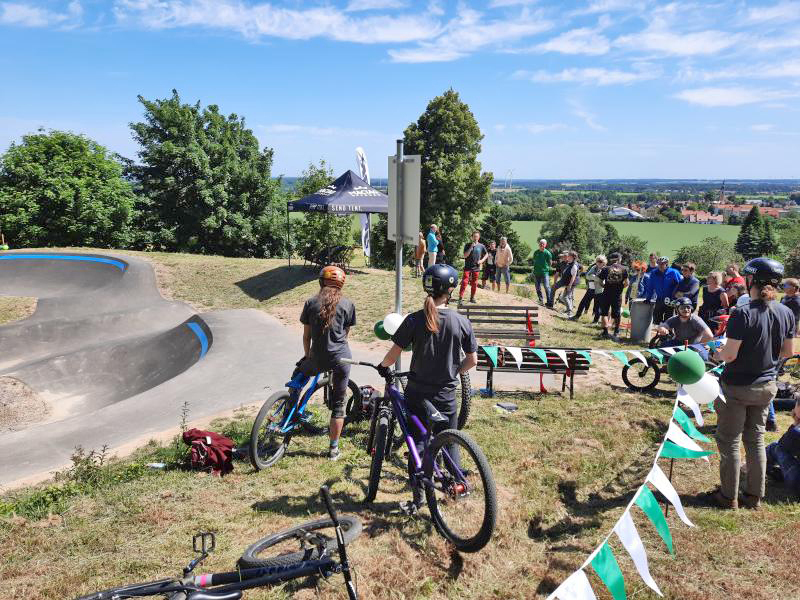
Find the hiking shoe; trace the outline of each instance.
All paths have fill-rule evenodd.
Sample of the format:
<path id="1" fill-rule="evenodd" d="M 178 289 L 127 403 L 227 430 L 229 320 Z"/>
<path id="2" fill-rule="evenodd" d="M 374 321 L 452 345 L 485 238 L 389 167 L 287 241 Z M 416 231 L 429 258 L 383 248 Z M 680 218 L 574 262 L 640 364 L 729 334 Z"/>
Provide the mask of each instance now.
<path id="1" fill-rule="evenodd" d="M 329 460 L 333 461 L 337 461 L 342 455 L 342 454 L 338 446 L 334 447 L 330 447 L 329 449 L 328 456 Z"/>
<path id="2" fill-rule="evenodd" d="M 616 343 L 620 343 L 620 339 L 617 333 L 615 333 L 610 335 L 610 339 L 614 342 Z"/>
<path id="3" fill-rule="evenodd" d="M 469 301 L 471 303 L 477 303 L 474 297 L 472 298 L 470 298 Z"/>
<path id="4" fill-rule="evenodd" d="M 751 510 L 760 510 L 761 504 L 761 499 L 759 496 L 751 495 L 743 493 L 741 502 L 742 506 Z"/>
<path id="5" fill-rule="evenodd" d="M 724 509 L 738 510 L 738 501 L 736 498 L 730 499 L 722 494 L 721 490 L 718 489 L 712 493 L 709 493 L 709 498 L 712 504 L 719 508 Z"/>
<path id="6" fill-rule="evenodd" d="M 765 429 L 768 432 L 776 432 L 777 430 L 777 425 L 776 420 L 772 419 L 768 419 L 766 422 Z"/>

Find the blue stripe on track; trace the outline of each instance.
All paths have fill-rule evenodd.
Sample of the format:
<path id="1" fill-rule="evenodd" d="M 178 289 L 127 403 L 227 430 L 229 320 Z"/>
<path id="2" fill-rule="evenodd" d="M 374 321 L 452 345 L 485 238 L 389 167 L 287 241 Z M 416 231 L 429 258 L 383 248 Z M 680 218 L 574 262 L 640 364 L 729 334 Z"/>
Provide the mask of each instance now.
<path id="1" fill-rule="evenodd" d="M 200 342 L 201 346 L 201 351 L 200 358 L 203 358 L 207 352 L 208 348 L 208 339 L 204 331 L 200 325 L 194 322 L 190 322 L 186 324 L 195 334 L 198 338 Z"/>
<path id="2" fill-rule="evenodd" d="M 78 261 L 95 262 L 112 265 L 124 272 L 127 267 L 126 263 L 118 260 L 108 258 L 74 255 L 42 254 L 8 254 L 6 255 L 0 255 L 0 260 L 50 260 L 73 261 Z"/>

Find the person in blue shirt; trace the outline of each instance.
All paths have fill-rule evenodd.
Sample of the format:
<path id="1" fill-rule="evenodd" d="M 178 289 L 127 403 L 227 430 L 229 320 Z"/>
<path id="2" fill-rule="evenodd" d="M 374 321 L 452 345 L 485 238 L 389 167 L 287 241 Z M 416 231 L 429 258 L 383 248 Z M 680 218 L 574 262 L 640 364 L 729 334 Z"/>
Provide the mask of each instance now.
<path id="1" fill-rule="evenodd" d="M 694 307 L 697 307 L 700 288 L 700 281 L 694 274 L 696 267 L 695 263 L 687 262 L 681 268 L 681 274 L 683 278 L 677 285 L 673 294 L 673 298 L 685 297 L 689 299 Z"/>
<path id="2" fill-rule="evenodd" d="M 782 436 L 779 441 L 769 444 L 766 449 L 767 473 L 771 478 L 784 483 L 787 488 L 800 498 L 800 395 L 796 395 L 796 403 L 792 413 L 793 423 Z"/>
<path id="3" fill-rule="evenodd" d="M 678 284 L 683 278 L 677 270 L 669 266 L 669 258 L 661 256 L 657 261 L 657 269 L 650 272 L 645 287 L 643 295 L 645 301 L 650 302 L 655 299 L 655 305 L 653 315 L 653 323 L 659 323 L 664 322 L 671 314 L 671 308 L 666 305 L 665 299 L 671 299 Z"/>
<path id="4" fill-rule="evenodd" d="M 428 258 L 428 266 L 433 266 L 436 262 L 439 243 L 436 235 L 438 230 L 437 225 L 431 223 L 426 239 Z"/>

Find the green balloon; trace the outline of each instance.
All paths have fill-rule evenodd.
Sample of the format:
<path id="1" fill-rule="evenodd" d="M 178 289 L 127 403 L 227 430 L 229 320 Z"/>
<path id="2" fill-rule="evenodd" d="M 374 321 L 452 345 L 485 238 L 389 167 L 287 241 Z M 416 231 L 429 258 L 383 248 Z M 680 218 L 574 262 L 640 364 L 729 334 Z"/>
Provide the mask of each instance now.
<path id="1" fill-rule="evenodd" d="M 699 353 L 689 350 L 684 350 L 676 353 L 669 359 L 667 369 L 669 374 L 675 382 L 686 385 L 697 383 L 702 378 L 705 373 L 705 364 Z"/>
<path id="2" fill-rule="evenodd" d="M 383 325 L 383 320 L 377 322 L 374 326 L 373 330 L 376 336 L 377 337 L 382 340 L 389 340 L 391 336 L 386 332 Z"/>
<path id="3" fill-rule="evenodd" d="M 9 250 L 9 246 L 4 244 L 5 245 L 0 246 L 0 250 L 7 251 L 5 250 Z"/>
<path id="4" fill-rule="evenodd" d="M 628 309 L 623 309 L 621 313 L 623 317 L 627 318 L 630 317 L 630 313 Z"/>

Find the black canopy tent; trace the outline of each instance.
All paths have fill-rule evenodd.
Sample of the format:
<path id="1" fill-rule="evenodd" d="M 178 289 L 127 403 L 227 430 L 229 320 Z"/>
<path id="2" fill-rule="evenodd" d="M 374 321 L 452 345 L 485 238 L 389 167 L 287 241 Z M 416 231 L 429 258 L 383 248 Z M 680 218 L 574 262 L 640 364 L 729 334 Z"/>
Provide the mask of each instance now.
<path id="1" fill-rule="evenodd" d="M 304 198 L 287 203 L 287 245 L 290 264 L 291 257 L 289 212 L 318 212 L 339 215 L 346 215 L 360 213 L 388 213 L 388 196 L 370 186 L 353 171 L 348 170 L 331 184 Z"/>

